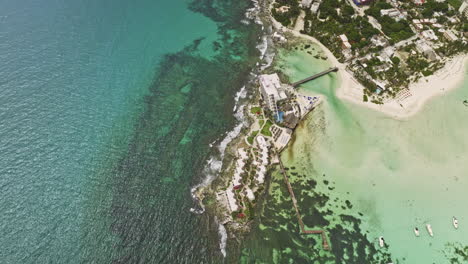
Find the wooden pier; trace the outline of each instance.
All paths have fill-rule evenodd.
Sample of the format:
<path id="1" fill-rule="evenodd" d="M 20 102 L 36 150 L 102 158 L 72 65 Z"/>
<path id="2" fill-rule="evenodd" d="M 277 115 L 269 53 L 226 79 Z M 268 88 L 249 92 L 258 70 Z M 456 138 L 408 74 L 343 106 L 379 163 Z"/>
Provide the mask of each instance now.
<path id="1" fill-rule="evenodd" d="M 337 72 L 338 70 L 338 68 L 337 67 L 333 67 L 326 70 L 324 71 L 311 76 L 305 79 L 292 83 L 291 85 L 295 88 L 302 84 L 310 81 L 325 75 L 332 72 Z"/>
<path id="2" fill-rule="evenodd" d="M 286 171 L 285 170 L 281 160 L 279 156 L 278 157 L 280 168 L 282 173 L 287 187 L 293 202 L 293 206 L 295 209 L 299 224 L 300 227 L 300 231 L 304 234 L 320 234 L 322 239 L 322 245 L 324 250 L 330 250 L 330 246 L 329 246 L 326 234 L 324 230 L 305 230 L 304 223 L 303 223 L 301 215 L 297 205 L 297 201 L 293 190 L 289 182 Z"/>

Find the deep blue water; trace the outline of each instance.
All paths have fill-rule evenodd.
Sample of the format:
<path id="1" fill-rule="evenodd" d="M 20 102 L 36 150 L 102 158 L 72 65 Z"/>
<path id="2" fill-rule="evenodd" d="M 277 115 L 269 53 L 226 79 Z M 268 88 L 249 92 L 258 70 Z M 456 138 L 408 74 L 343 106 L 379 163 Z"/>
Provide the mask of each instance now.
<path id="1" fill-rule="evenodd" d="M 185 237 L 183 228 L 198 229 L 203 220 L 187 212 L 191 202 L 188 191 L 195 177 L 200 177 L 204 162 L 210 153 L 207 144 L 233 125 L 231 114 L 234 92 L 238 89 L 250 64 L 239 60 L 239 56 L 246 58 L 253 54 L 235 47 L 225 54 L 222 47 L 216 60 L 212 42 L 221 38 L 218 26 L 230 23 L 233 30 L 242 26 L 237 22 L 247 3 L 235 3 L 227 13 L 219 14 L 212 10 L 213 17 L 190 11 L 188 1 L 165 1 L 83 0 L 77 1 L 31 0 L 22 1 L 0 0 L 0 11 L 0 210 L 0 263 L 43 263 L 120 262 L 124 263 L 174 261 L 179 258 L 180 262 L 207 261 L 200 253 L 204 250 L 206 254 L 216 246 L 196 245 L 195 233 Z M 255 38 L 245 32 L 236 44 L 253 43 Z M 222 86 L 214 85 L 228 70 L 234 74 Z M 212 76 L 199 77 L 204 67 L 214 72 Z M 191 50 L 184 49 L 200 38 L 205 38 Z M 175 235 L 166 227 L 174 224 L 180 235 Z M 198 1 L 202 10 L 212 1 Z M 184 83 L 177 83 L 179 76 L 186 76 Z M 179 54 L 172 57 L 165 57 L 167 53 Z M 220 252 L 208 253 L 218 258 Z M 210 97 L 210 103 L 199 103 Z M 171 204 L 174 197 L 181 202 Z M 218 67 L 222 60 L 226 68 Z M 203 97 L 197 95 L 203 87 Z"/>

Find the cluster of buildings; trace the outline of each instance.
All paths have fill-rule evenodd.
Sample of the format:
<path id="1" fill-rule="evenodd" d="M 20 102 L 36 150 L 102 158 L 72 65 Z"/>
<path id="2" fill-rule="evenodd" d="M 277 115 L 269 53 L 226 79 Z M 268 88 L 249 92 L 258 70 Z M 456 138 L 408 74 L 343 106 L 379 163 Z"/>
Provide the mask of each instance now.
<path id="1" fill-rule="evenodd" d="M 313 108 L 314 102 L 313 98 L 308 97 L 310 100 L 305 101 L 301 100 L 301 95 L 291 86 L 286 84 L 282 84 L 278 76 L 275 72 L 274 74 L 265 74 L 259 76 L 260 89 L 260 93 L 264 103 L 265 108 L 271 112 L 275 122 L 291 129 L 294 129 L 301 118 Z"/>
<path id="2" fill-rule="evenodd" d="M 231 212 L 237 211 L 239 210 L 239 206 L 236 199 L 235 190 L 239 189 L 241 187 L 242 183 L 242 175 L 244 172 L 244 168 L 246 163 L 248 159 L 248 155 L 246 151 L 242 148 L 239 148 L 237 152 L 238 152 L 238 158 L 236 162 L 236 166 L 234 170 L 234 174 L 232 178 L 231 184 L 232 185 L 227 188 L 226 192 L 219 194 L 223 195 L 227 202 L 228 207 Z"/>
<path id="3" fill-rule="evenodd" d="M 389 9 L 384 9 L 380 10 L 381 16 L 388 16 L 392 18 L 397 21 L 403 20 L 407 18 L 408 14 L 408 12 L 406 11 L 402 11 L 399 9 L 395 8 L 391 8 Z"/>
<path id="4" fill-rule="evenodd" d="M 260 185 L 264 183 L 268 164 L 269 166 L 269 160 L 270 142 L 266 140 L 264 136 L 256 136 L 256 145 L 258 148 L 258 155 L 254 155 L 252 150 L 253 162 L 251 162 L 250 166 L 246 167 L 246 164 L 249 163 L 249 156 L 247 151 L 243 148 L 239 148 L 237 152 L 237 159 L 235 163 L 234 173 L 230 183 L 226 190 L 227 191 L 222 191 L 217 194 L 217 200 L 224 200 L 230 212 L 237 212 L 243 207 L 238 198 L 240 196 L 246 197 L 251 202 L 255 200 L 255 196 L 254 191 L 250 188 L 254 185 L 254 190 L 258 189 Z M 253 179 L 244 177 L 249 171 L 255 171 L 255 175 Z M 240 194 L 236 196 L 236 192 Z"/>
<path id="5" fill-rule="evenodd" d="M 267 119 L 272 118 L 275 122 L 269 129 L 271 136 L 263 134 L 257 134 L 247 152 L 243 147 L 238 149 L 232 178 L 226 190 L 217 193 L 217 199 L 226 205 L 231 214 L 237 212 L 243 212 L 247 198 L 249 202 L 255 201 L 255 193 L 265 181 L 268 166 L 275 162 L 270 155 L 273 147 L 278 151 L 283 149 L 290 141 L 293 130 L 304 116 L 312 109 L 318 101 L 318 97 L 312 97 L 298 94 L 292 86 L 282 84 L 277 74 L 264 74 L 259 76 L 259 88 L 265 111 L 271 113 L 271 116 L 266 116 Z M 260 120 L 265 121 L 263 115 Z M 262 127 L 267 122 L 262 122 Z"/>
<path id="6" fill-rule="evenodd" d="M 466 42 L 465 38 L 467 34 L 456 30 L 460 22 L 460 18 L 456 15 L 448 17 L 446 13 L 442 12 L 434 12 L 432 17 L 423 18 L 419 12 L 423 9 L 417 9 L 409 15 L 408 10 L 410 4 L 395 0 L 386 0 L 393 8 L 383 9 L 380 10 L 380 16 L 388 16 L 396 21 L 409 20 L 412 16 L 410 27 L 414 34 L 413 36 L 392 45 L 389 37 L 383 34 L 376 34 L 369 40 L 370 44 L 361 48 L 352 49 L 352 45 L 345 34 L 339 35 L 337 40 L 344 58 L 348 63 L 348 70 L 361 81 L 374 83 L 377 88 L 377 93 L 388 89 L 391 83 L 396 83 L 392 80 L 386 80 L 389 75 L 386 73 L 394 66 L 395 62 L 399 63 L 398 67 L 405 67 L 407 59 L 413 56 L 419 56 L 418 53 L 423 55 L 429 61 L 435 61 L 441 59 L 436 51 L 447 46 L 450 43 L 461 40 Z M 463 4 L 459 9 L 460 14 L 464 16 L 468 16 L 468 0 L 464 0 Z M 376 19 L 375 20 L 371 24 L 380 31 L 382 27 Z M 417 5 L 424 5 L 426 0 L 412 0 Z M 413 43 L 415 48 L 409 48 L 410 52 L 405 48 L 412 45 Z M 414 74 L 408 71 L 406 75 L 410 76 Z M 398 60 L 392 60 L 393 57 L 398 57 Z M 446 0 L 435 0 L 441 2 Z M 445 19 L 438 19 L 443 16 Z"/>
<path id="7" fill-rule="evenodd" d="M 256 138 L 258 149 L 259 147 L 259 159 L 254 161 L 253 164 L 258 167 L 255 176 L 256 180 L 259 184 L 263 184 L 264 183 L 267 170 L 267 167 L 269 163 L 268 156 L 269 158 L 269 151 L 270 143 L 263 136 L 259 136 Z"/>

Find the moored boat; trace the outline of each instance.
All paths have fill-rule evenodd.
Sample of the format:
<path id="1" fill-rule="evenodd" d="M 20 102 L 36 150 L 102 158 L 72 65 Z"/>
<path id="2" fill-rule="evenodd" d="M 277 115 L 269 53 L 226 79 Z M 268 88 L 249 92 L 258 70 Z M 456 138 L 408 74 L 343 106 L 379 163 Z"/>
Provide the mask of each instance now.
<path id="1" fill-rule="evenodd" d="M 383 236 L 380 236 L 379 239 L 379 245 L 380 247 L 384 247 L 385 242 Z"/>
<path id="2" fill-rule="evenodd" d="M 433 232 L 432 228 L 430 224 L 426 224 L 426 227 L 428 232 L 431 237 L 433 237 Z"/>
<path id="3" fill-rule="evenodd" d="M 458 229 L 458 219 L 455 217 L 453 217 L 453 226 L 456 228 L 454 229 Z"/>
<path id="4" fill-rule="evenodd" d="M 415 234 L 418 238 L 420 234 L 420 233 L 418 228 L 416 227 L 415 226 L 414 231 Z"/>

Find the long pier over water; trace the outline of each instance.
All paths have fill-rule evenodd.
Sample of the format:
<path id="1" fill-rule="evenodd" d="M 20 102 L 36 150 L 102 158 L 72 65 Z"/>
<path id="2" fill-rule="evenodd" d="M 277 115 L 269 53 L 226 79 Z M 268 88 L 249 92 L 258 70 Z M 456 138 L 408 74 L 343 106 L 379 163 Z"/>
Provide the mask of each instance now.
<path id="1" fill-rule="evenodd" d="M 338 70 L 338 68 L 337 67 L 333 67 L 326 70 L 324 71 L 311 76 L 302 80 L 292 83 L 291 85 L 295 88 L 302 84 L 310 81 L 325 75 L 332 72 L 337 72 Z"/>
<path id="2" fill-rule="evenodd" d="M 278 157 L 280 168 L 282 173 L 289 192 L 293 202 L 293 206 L 295 209 L 299 224 L 301 232 L 305 234 L 320 234 L 322 239 L 322 245 L 324 250 L 330 250 L 330 247 L 328 243 L 326 234 L 324 230 L 306 230 L 300 213 L 298 207 L 294 192 L 289 182 L 286 171 L 285 170 L 281 160 L 279 156 Z"/>

